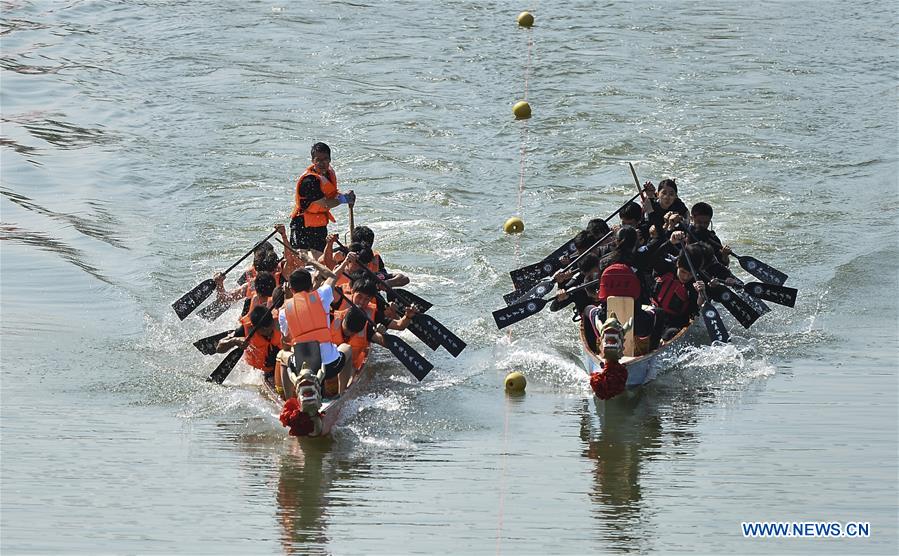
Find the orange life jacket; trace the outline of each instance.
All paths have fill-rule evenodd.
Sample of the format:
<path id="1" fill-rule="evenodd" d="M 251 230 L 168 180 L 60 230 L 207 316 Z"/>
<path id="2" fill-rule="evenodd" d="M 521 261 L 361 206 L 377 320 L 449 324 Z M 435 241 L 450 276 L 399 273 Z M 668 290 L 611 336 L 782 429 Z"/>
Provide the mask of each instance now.
<path id="1" fill-rule="evenodd" d="M 282 339 L 281 333 L 277 326 L 274 326 L 271 338 L 267 339 L 257 332 L 250 338 L 244 354 L 244 358 L 249 365 L 265 372 L 274 371 L 274 365 L 266 365 L 267 359 L 271 349 L 280 350 Z M 241 318 L 241 324 L 243 325 L 244 337 L 248 336 L 252 327 L 251 320 L 247 316 Z"/>
<path id="2" fill-rule="evenodd" d="M 336 174 L 330 166 L 326 175 L 319 174 L 314 165 L 310 165 L 300 177 L 297 181 L 295 191 L 295 205 L 291 215 L 291 219 L 302 214 L 305 227 L 322 227 L 327 226 L 328 222 L 336 222 L 336 220 L 328 209 L 314 203 L 309 205 L 304 212 L 301 208 L 301 204 L 302 198 L 300 194 L 300 186 L 303 179 L 307 176 L 316 176 L 319 180 L 320 188 L 325 198 L 330 199 L 336 198 L 338 194 Z"/>
<path id="3" fill-rule="evenodd" d="M 321 299 L 317 291 L 310 292 L 295 292 L 292 298 L 286 302 L 283 308 L 292 345 L 300 342 L 317 341 L 321 343 L 331 343 L 331 334 L 329 324 L 329 312 L 322 307 Z"/>
<path id="4" fill-rule="evenodd" d="M 614 263 L 607 267 L 604 271 L 600 279 L 599 292 L 599 300 L 604 301 L 607 297 L 612 296 L 630 297 L 636 300 L 640 298 L 641 290 L 640 281 L 630 266 L 624 263 Z"/>
<path id="5" fill-rule="evenodd" d="M 652 303 L 670 315 L 683 315 L 688 312 L 689 304 L 689 296 L 685 285 L 677 279 L 674 273 L 669 272 L 657 278 L 656 279 L 656 294 L 653 296 Z"/>
<path id="6" fill-rule="evenodd" d="M 350 345 L 352 349 L 353 365 L 354 369 L 360 369 L 367 357 L 370 349 L 370 342 L 367 336 L 368 327 L 371 326 L 367 322 L 361 331 L 349 337 L 345 337 L 342 327 L 342 322 L 348 310 L 344 310 L 335 313 L 335 318 L 332 324 L 332 340 L 337 346 L 341 343 L 346 343 Z M 368 308 L 366 312 L 370 318 L 374 318 L 374 309 Z"/>
<path id="7" fill-rule="evenodd" d="M 250 312 L 256 307 L 260 305 L 267 306 L 271 300 L 271 297 L 264 297 L 258 294 L 254 293 L 250 299 L 250 304 L 245 316 L 249 316 Z"/>
<path id="8" fill-rule="evenodd" d="M 374 250 L 372 260 L 368 263 L 367 267 L 371 272 L 376 273 L 380 272 L 382 261 L 381 257 L 379 252 L 375 251 Z"/>

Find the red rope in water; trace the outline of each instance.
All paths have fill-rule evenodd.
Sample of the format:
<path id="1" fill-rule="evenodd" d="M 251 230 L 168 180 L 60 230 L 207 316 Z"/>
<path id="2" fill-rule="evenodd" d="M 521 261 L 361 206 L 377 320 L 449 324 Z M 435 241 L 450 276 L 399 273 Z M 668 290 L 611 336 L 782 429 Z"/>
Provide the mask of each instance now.
<path id="1" fill-rule="evenodd" d="M 506 485 L 506 469 L 508 446 L 509 412 L 509 403 L 507 399 L 504 406 L 503 445 L 501 459 L 500 493 L 496 539 L 496 555 L 501 554 L 503 523 L 504 525 L 504 505 Z M 517 199 L 517 215 L 521 217 L 523 209 L 523 194 L 525 186 L 525 180 L 527 156 L 527 145 L 529 134 L 528 119 L 523 119 L 520 131 L 520 156 L 519 179 Z M 524 101 L 528 102 L 530 68 L 532 58 L 533 40 L 532 27 L 526 28 L 527 36 L 527 55 L 524 76 Z M 516 234 L 515 243 L 515 256 L 518 266 L 522 266 L 521 257 L 521 234 Z M 510 345 L 512 333 L 510 328 L 507 332 Z M 532 14 L 535 10 L 529 10 Z"/>

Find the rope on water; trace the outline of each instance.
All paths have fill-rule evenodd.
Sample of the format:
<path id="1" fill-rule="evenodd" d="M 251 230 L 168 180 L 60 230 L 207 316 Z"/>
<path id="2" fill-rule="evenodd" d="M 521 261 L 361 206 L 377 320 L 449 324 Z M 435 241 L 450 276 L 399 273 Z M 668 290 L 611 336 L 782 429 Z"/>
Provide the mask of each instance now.
<path id="1" fill-rule="evenodd" d="M 500 492 L 496 538 L 496 555 L 501 554 L 504 519 L 504 506 L 506 486 L 506 472 L 508 445 L 509 415 L 509 402 L 507 398 L 504 404 L 504 423 L 501 462 Z M 516 113 L 516 118 L 521 120 L 520 135 L 520 158 L 516 213 L 520 218 L 523 211 L 523 195 L 525 187 L 525 181 L 527 161 L 527 150 L 529 135 L 529 126 L 530 108 L 528 107 L 528 117 L 519 118 Z M 525 28 L 527 37 L 526 60 L 524 72 L 524 87 L 523 102 L 528 103 L 529 87 L 529 77 L 531 72 L 532 52 L 534 43 L 532 29 L 533 19 L 532 15 L 535 9 L 531 9 L 519 15 L 518 20 L 519 25 Z M 522 266 L 521 245 L 521 234 L 517 234 L 514 243 L 515 256 L 518 266 Z M 512 334 L 511 329 L 507 329 L 508 339 L 511 344 Z M 522 21 L 525 16 L 530 17 L 530 22 Z"/>

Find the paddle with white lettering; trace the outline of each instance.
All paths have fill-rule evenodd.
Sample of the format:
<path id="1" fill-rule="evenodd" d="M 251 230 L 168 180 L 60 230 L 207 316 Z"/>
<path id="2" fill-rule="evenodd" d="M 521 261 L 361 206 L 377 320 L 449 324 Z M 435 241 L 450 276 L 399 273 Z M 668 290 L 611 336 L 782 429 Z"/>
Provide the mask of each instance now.
<path id="1" fill-rule="evenodd" d="M 731 251 L 730 254 L 737 258 L 739 263 L 742 268 L 765 283 L 780 286 L 784 284 L 788 277 L 788 275 L 753 257 L 749 256 L 741 256 Z M 722 244 L 709 237 L 708 242 L 718 248 L 722 249 Z M 685 231 L 690 234 L 694 241 L 699 241 L 693 233 L 689 231 L 689 228 L 684 227 Z"/>
<path id="2" fill-rule="evenodd" d="M 408 330 L 432 350 L 438 350 L 441 344 L 439 340 L 435 337 L 431 335 L 429 331 L 413 319 L 409 322 Z M 399 300 L 395 300 L 400 312 L 404 312 L 408 306 L 404 304 Z M 381 305 L 387 305 L 388 301 L 379 293 L 376 297 L 379 301 Z"/>
<path id="3" fill-rule="evenodd" d="M 214 279 L 210 278 L 203 281 L 176 301 L 171 304 L 180 320 L 184 320 L 189 315 L 213 292 L 217 289 Z M 226 275 L 254 252 L 256 248 L 276 234 L 278 231 L 273 231 L 261 241 L 254 246 L 236 262 L 223 272 L 222 275 Z"/>
<path id="4" fill-rule="evenodd" d="M 408 329 L 432 349 L 442 346 L 454 357 L 457 357 L 468 345 L 445 326 L 432 316 L 420 313 L 412 317 L 410 324 Z M 405 311 L 409 305 L 403 300 L 399 298 L 394 298 L 401 311 Z"/>
<path id="5" fill-rule="evenodd" d="M 734 289 L 734 293 L 753 308 L 759 315 L 763 315 L 771 311 L 770 307 L 760 299 L 748 294 L 739 287 Z"/>
<path id="6" fill-rule="evenodd" d="M 729 341 L 730 336 L 717 309 L 711 303 L 706 296 L 706 301 L 700 308 L 700 313 L 703 319 L 708 333 L 711 340 L 726 343 Z M 698 275 L 685 248 L 682 252 L 689 266 L 694 279 L 699 279 Z"/>
<path id="7" fill-rule="evenodd" d="M 221 332 L 214 335 L 203 338 L 194 342 L 193 345 L 202 353 L 206 355 L 212 355 L 216 353 L 218 342 L 228 336 L 233 330 L 226 330 L 228 331 Z"/>
<path id="8" fill-rule="evenodd" d="M 465 348 L 467 344 L 445 326 L 432 316 L 424 314 L 423 310 L 419 307 L 419 313 L 413 317 L 409 328 L 413 333 L 420 332 L 417 336 L 428 345 L 434 349 L 428 339 L 422 336 L 430 336 L 430 340 L 437 340 L 453 357 L 457 357 Z M 387 291 L 388 299 L 394 294 L 393 300 L 399 304 L 402 310 L 411 305 L 419 306 L 407 295 L 411 292 L 401 292 L 397 289 L 390 286 L 381 278 L 365 266 L 360 264 L 363 273 L 382 285 Z"/>
<path id="9" fill-rule="evenodd" d="M 731 251 L 730 254 L 737 258 L 741 267 L 754 276 L 766 283 L 778 286 L 782 286 L 788 278 L 788 275 L 753 257 L 749 256 L 741 256 Z M 710 243 L 720 248 L 723 246 L 719 243 L 710 239 Z"/>
<path id="10" fill-rule="evenodd" d="M 513 303 L 518 304 L 529 300 L 543 297 L 553 290 L 555 286 L 555 280 L 551 277 L 542 280 L 526 292 Z M 580 260 L 597 247 L 615 232 L 610 231 L 602 237 L 558 272 L 565 272 L 575 266 Z"/>
<path id="11" fill-rule="evenodd" d="M 426 359 L 419 353 L 410 346 L 400 337 L 385 333 L 380 334 L 384 339 L 384 346 L 421 382 L 433 368 L 433 364 Z M 343 292 L 339 287 L 333 290 L 351 306 L 357 308 L 363 315 L 373 330 L 376 326 L 366 312 L 358 308 Z"/>
<path id="12" fill-rule="evenodd" d="M 234 302 L 231 300 L 223 301 L 216 299 L 199 310 L 197 314 L 203 319 L 211 322 L 217 319 L 226 312 Z"/>
<path id="13" fill-rule="evenodd" d="M 560 259 L 564 256 L 569 256 L 575 252 L 574 239 L 572 238 L 541 261 L 509 272 L 516 291 L 523 291 L 532 289 L 541 278 L 551 275 L 564 266 Z M 608 222 L 626 206 L 640 196 L 643 191 L 642 189 L 606 218 L 603 222 Z M 523 298 L 524 294 L 518 297 Z"/>
<path id="14" fill-rule="evenodd" d="M 726 286 L 722 282 L 715 286 L 710 285 L 707 280 L 707 293 L 714 299 L 720 302 L 735 318 L 743 327 L 748 329 L 761 315 L 748 303 L 742 299 Z"/>
<path id="15" fill-rule="evenodd" d="M 493 311 L 493 317 L 499 330 L 525 319 L 541 311 L 551 300 L 540 298 L 533 298 Z M 598 278 L 565 291 L 570 294 L 582 289 L 585 289 L 599 284 L 599 279 Z"/>
<path id="16" fill-rule="evenodd" d="M 797 289 L 785 286 L 766 283 L 750 282 L 742 285 L 743 291 L 755 297 L 793 308 L 795 304 L 798 291 Z"/>

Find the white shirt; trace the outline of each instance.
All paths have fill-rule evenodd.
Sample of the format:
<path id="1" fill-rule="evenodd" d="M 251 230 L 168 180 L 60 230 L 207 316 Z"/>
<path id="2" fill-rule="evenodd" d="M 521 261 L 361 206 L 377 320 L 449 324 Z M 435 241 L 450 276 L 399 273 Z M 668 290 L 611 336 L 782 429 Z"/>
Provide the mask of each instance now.
<path id="1" fill-rule="evenodd" d="M 330 327 L 330 305 L 332 304 L 334 295 L 333 288 L 329 285 L 325 284 L 316 290 L 319 296 L 323 308 L 326 313 L 326 321 Z M 329 341 L 324 343 L 320 343 L 320 347 L 322 362 L 325 365 L 332 363 L 339 357 L 339 353 L 335 345 Z M 282 335 L 290 335 L 285 312 L 283 310 L 279 312 L 279 325 Z"/>

